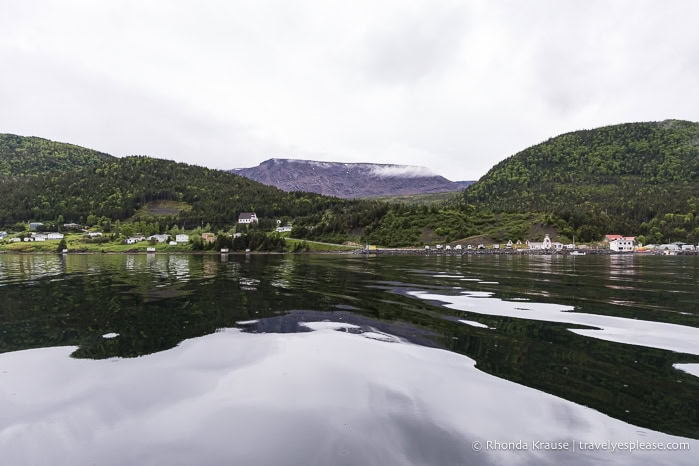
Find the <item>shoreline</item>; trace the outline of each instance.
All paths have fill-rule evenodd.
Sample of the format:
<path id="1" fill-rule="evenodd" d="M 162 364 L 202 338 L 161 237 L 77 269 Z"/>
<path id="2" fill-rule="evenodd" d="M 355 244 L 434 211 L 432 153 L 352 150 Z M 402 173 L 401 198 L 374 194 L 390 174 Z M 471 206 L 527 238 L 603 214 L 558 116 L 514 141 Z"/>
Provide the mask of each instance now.
<path id="1" fill-rule="evenodd" d="M 65 252 L 45 251 L 14 251 L 0 250 L 0 254 L 17 255 L 58 255 L 62 256 L 71 255 L 171 255 L 218 255 L 222 256 L 235 255 L 350 255 L 364 255 L 368 256 L 387 255 L 440 256 L 503 255 L 507 256 L 528 255 L 553 256 L 570 256 L 574 257 L 584 255 L 644 256 L 648 255 L 657 256 L 694 256 L 699 255 L 699 251 L 678 251 L 668 254 L 662 251 L 628 252 L 621 252 L 604 249 L 592 249 L 584 251 L 584 254 L 573 254 L 567 250 L 557 251 L 520 249 L 450 250 L 427 250 L 419 248 L 384 248 L 371 250 L 361 249 L 350 250 L 308 251 L 301 252 L 255 251 L 234 251 L 230 252 L 208 251 L 158 251 L 154 252 L 140 251 L 72 251 Z"/>

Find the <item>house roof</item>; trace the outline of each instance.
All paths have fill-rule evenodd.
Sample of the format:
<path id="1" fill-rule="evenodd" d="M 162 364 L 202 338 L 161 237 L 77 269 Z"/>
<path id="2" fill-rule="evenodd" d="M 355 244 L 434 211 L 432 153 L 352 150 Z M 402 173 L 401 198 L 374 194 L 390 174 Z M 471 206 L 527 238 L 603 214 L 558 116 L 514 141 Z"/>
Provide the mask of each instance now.
<path id="1" fill-rule="evenodd" d="M 255 213 L 253 212 L 242 212 L 244 213 L 240 213 L 238 218 L 241 219 L 252 219 L 254 216 L 255 218 L 257 217 Z"/>
<path id="2" fill-rule="evenodd" d="M 608 241 L 623 240 L 631 240 L 631 241 L 635 240 L 635 236 L 628 236 L 628 237 L 620 235 L 606 235 L 605 237 Z"/>

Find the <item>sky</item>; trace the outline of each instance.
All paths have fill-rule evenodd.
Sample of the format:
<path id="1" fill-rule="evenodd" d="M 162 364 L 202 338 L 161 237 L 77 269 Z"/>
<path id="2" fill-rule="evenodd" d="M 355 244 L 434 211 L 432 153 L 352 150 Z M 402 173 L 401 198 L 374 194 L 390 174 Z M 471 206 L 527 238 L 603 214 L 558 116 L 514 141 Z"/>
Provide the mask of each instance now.
<path id="1" fill-rule="evenodd" d="M 287 0 L 157 1 L 0 0 L 0 132 L 40 137 L 90 147 L 116 156 L 145 155 L 223 169 L 250 167 L 270 158 L 417 165 L 453 180 L 476 180 L 500 161 L 528 147 L 565 132 L 627 122 L 672 119 L 699 121 L 699 2 L 674 0 L 558 1 Z"/>

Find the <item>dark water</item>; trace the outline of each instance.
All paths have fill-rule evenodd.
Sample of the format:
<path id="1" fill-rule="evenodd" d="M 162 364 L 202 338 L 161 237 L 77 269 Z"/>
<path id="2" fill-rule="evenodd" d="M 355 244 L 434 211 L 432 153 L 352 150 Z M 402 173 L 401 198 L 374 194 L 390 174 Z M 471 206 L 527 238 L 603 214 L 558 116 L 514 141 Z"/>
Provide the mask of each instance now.
<path id="1" fill-rule="evenodd" d="M 290 464 L 596 464 L 699 464 L 699 257 L 617 256 L 552 257 L 546 256 L 486 256 L 443 257 L 90 255 L 50 256 L 0 255 L 0 414 L 0 447 L 14 464 Z M 603 451 L 603 442 L 687 443 L 683 451 L 658 451 Z M 535 441 L 572 443 L 556 451 L 542 450 Z"/>

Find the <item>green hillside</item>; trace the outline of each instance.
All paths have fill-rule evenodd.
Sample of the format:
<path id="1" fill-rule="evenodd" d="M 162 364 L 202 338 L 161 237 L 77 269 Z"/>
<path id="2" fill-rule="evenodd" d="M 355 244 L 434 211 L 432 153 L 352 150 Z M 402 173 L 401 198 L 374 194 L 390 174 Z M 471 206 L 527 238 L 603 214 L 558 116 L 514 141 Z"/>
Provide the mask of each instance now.
<path id="1" fill-rule="evenodd" d="M 97 166 L 114 158 L 110 155 L 70 144 L 56 142 L 36 137 L 26 137 L 0 133 L 0 179 L 19 176 L 44 174 L 54 171 L 65 171 Z"/>
<path id="2" fill-rule="evenodd" d="M 695 242 L 699 240 L 699 224 L 695 218 L 699 202 L 699 123 L 671 120 L 662 122 L 624 124 L 564 134 L 527 149 L 497 164 L 480 180 L 464 192 L 465 204 L 502 212 L 542 212 L 554 214 L 566 220 L 581 240 L 594 240 L 606 233 L 639 234 L 654 242 L 678 240 Z"/>
<path id="3" fill-rule="evenodd" d="M 289 193 L 227 172 L 164 160 L 139 156 L 113 159 L 99 166 L 79 170 L 55 172 L 35 176 L 12 179 L 0 184 L 0 225 L 12 225 L 18 222 L 49 220 L 93 224 L 99 219 L 126 221 L 136 216 L 139 220 L 193 226 L 207 223 L 216 228 L 235 225 L 240 211 L 255 211 L 261 219 L 261 226 L 266 228 L 276 226 L 276 219 L 294 219 L 295 224 L 312 226 L 307 236 L 312 239 L 338 233 L 338 241 L 345 241 L 348 233 L 380 218 L 387 210 L 384 204 L 378 202 L 343 200 L 311 193 Z"/>

